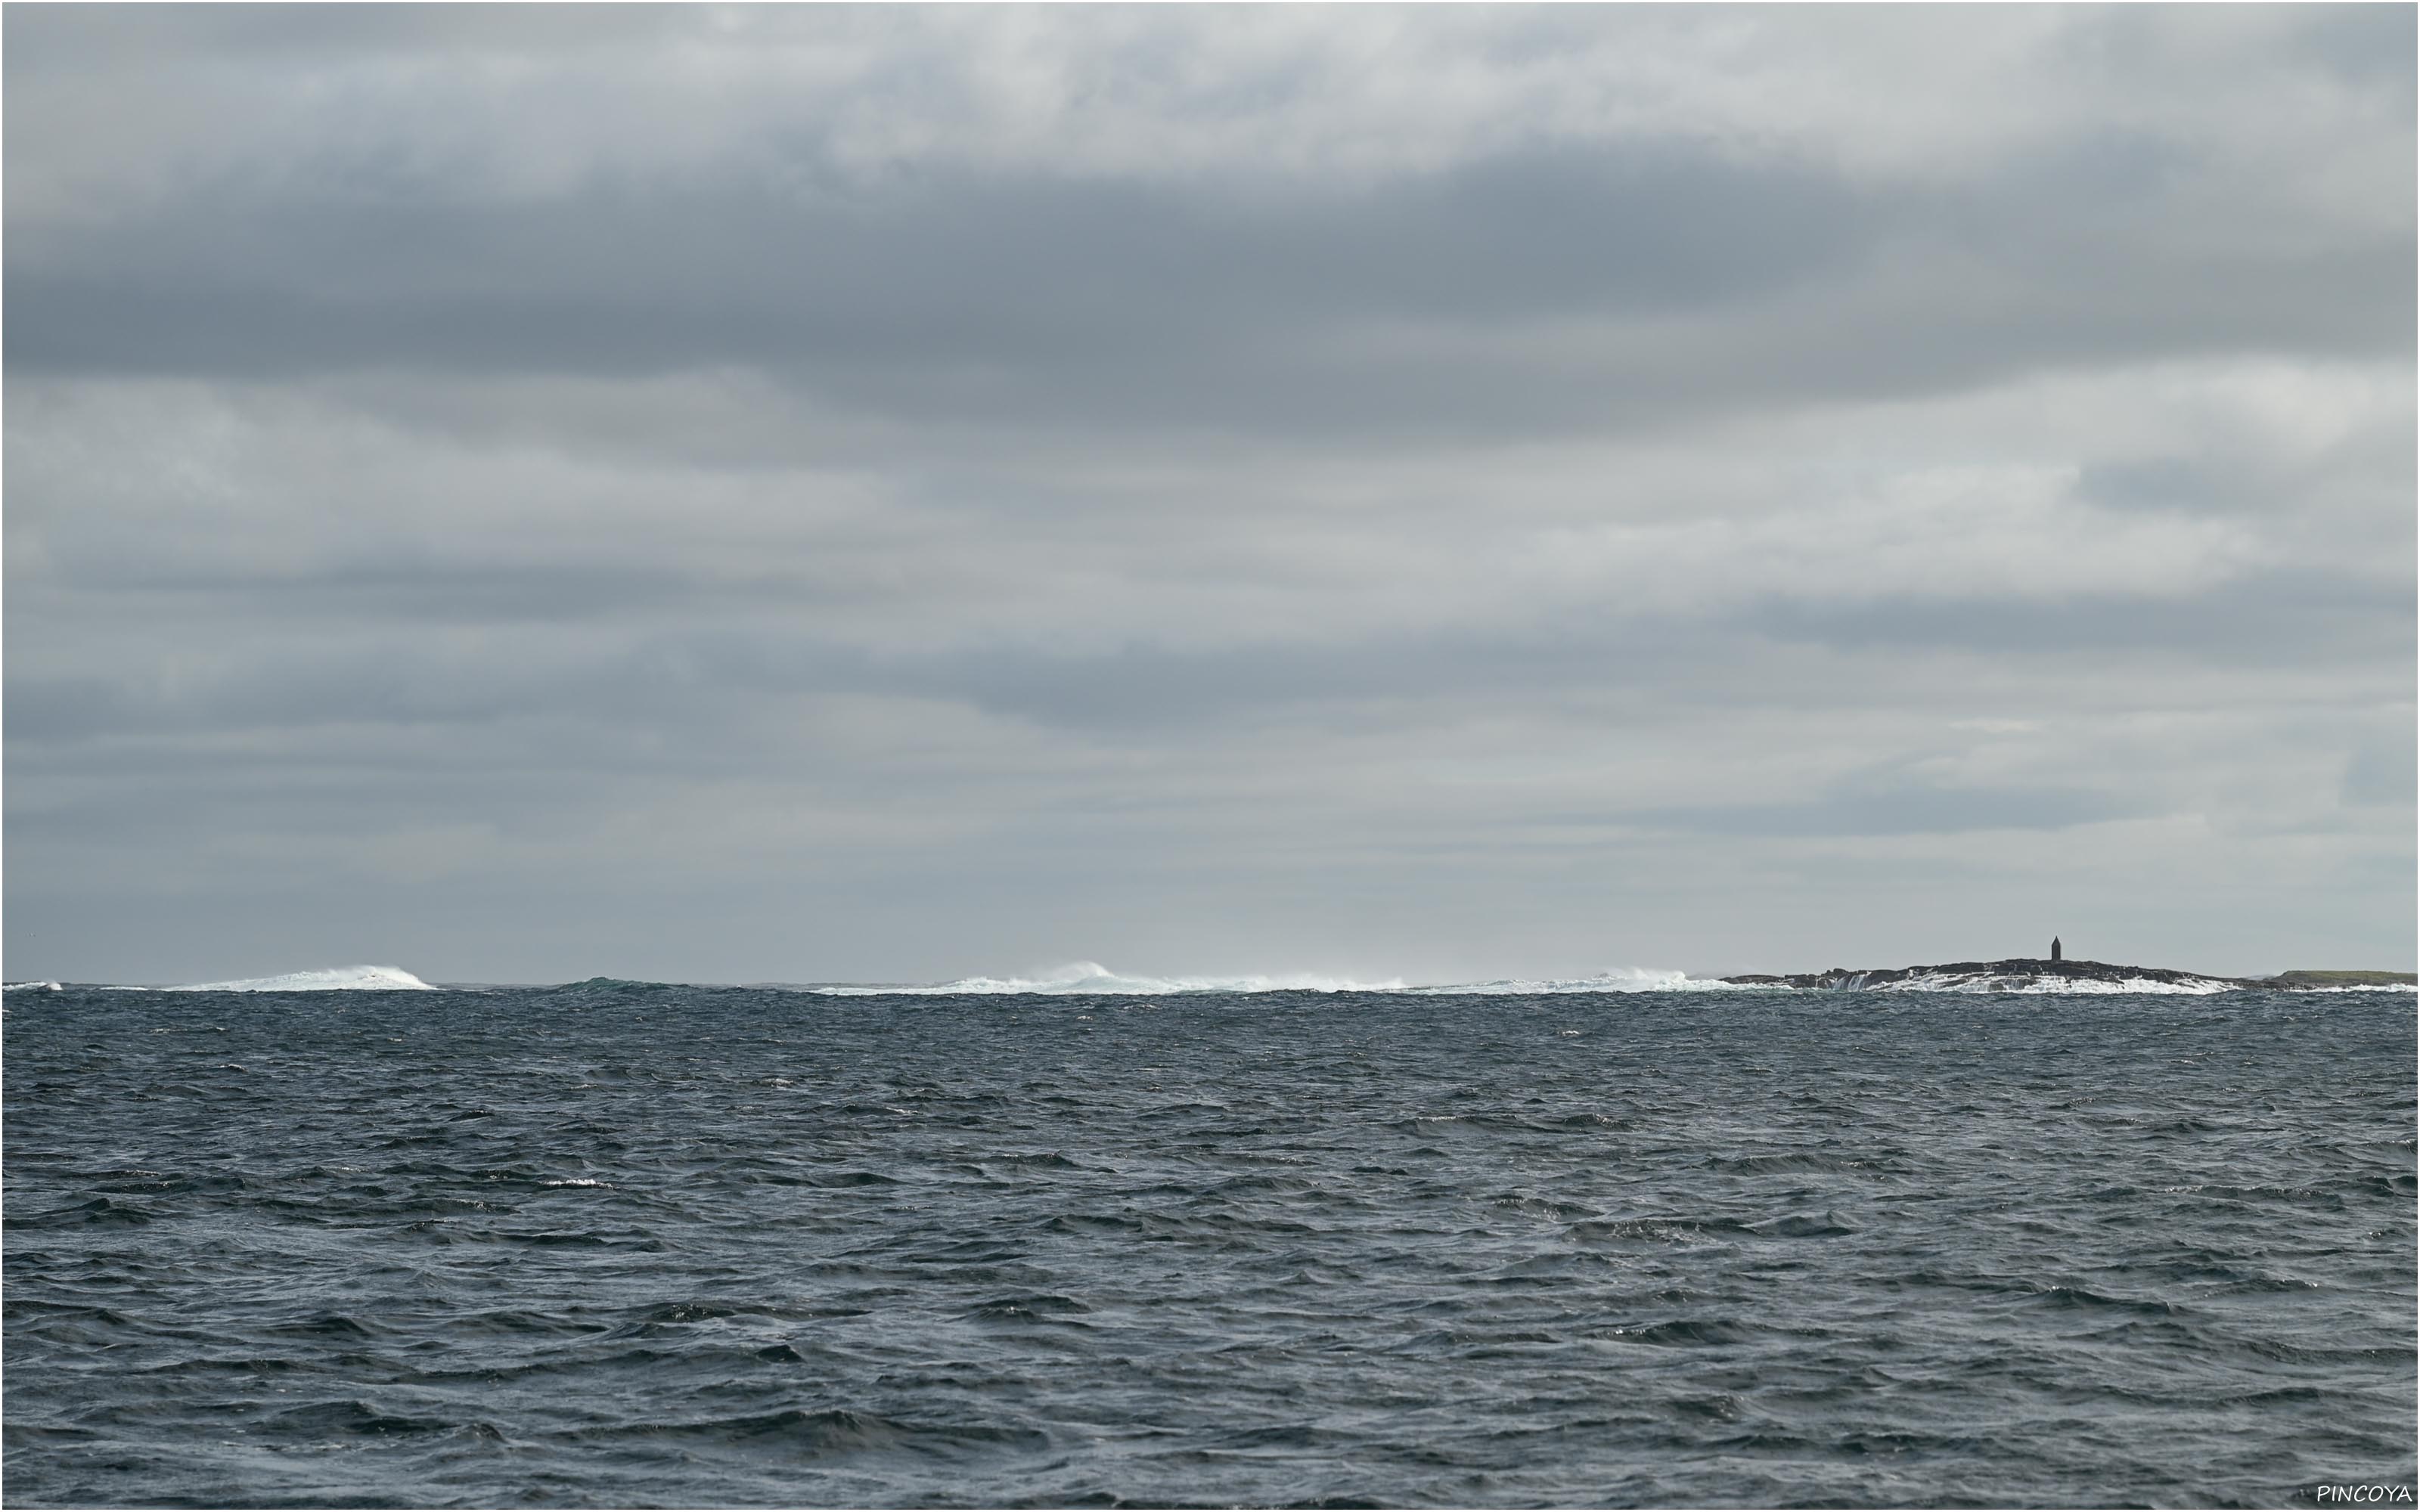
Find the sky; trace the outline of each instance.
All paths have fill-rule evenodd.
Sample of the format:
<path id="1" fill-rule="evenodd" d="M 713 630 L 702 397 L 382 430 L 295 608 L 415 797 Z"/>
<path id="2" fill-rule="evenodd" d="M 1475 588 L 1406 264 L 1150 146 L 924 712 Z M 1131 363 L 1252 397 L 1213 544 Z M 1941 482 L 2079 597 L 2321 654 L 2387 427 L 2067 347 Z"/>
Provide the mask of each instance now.
<path id="1" fill-rule="evenodd" d="M 1878 966 L 2045 953 L 2231 973 L 2414 964 L 2414 12 L 2412 8 L 163 8 L 10 4 L 5 11 L 6 971 L 10 978 L 186 982 L 378 961 L 438 980 L 934 980 L 1099 961 L 1126 975 L 1299 973 L 1409 980 Z"/>

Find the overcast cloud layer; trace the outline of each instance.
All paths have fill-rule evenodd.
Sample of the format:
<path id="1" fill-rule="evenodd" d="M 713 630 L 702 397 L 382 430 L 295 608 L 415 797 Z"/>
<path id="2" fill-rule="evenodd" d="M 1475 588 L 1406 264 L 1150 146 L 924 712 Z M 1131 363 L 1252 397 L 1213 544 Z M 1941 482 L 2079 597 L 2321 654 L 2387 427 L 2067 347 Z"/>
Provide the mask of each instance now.
<path id="1" fill-rule="evenodd" d="M 2414 93 L 2412 8 L 1376 9 L 147 8 L 12 5 L 6 9 L 8 975 L 183 981 L 376 960 L 438 979 L 930 980 L 1099 959 L 1126 973 L 1318 972 L 1419 980 L 1868 965 L 2040 952 L 2224 971 L 2413 964 Z"/>

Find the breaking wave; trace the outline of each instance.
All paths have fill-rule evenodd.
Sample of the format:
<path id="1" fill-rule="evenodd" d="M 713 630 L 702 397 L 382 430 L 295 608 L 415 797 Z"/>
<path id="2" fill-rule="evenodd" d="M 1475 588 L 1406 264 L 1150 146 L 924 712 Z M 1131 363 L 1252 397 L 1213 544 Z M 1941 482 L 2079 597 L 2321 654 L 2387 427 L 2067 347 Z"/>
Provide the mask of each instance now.
<path id="1" fill-rule="evenodd" d="M 1250 994 L 1278 992 L 1361 993 L 1438 995 L 1531 995 L 1546 994 L 1730 989 L 1721 981 L 1691 980 L 1679 971 L 1623 969 L 1584 978 L 1543 980 L 1509 979 L 1456 983 L 1408 983 L 1401 979 L 1367 980 L 1304 974 L 1166 978 L 1123 975 L 1087 960 L 1033 977 L 974 977 L 930 984 L 821 984 L 813 990 L 835 995 L 1162 995 L 1184 994 Z"/>
<path id="2" fill-rule="evenodd" d="M 2242 990 L 2240 983 L 2217 979 L 2186 978 L 2171 980 L 2133 977 L 2118 980 L 2051 977 L 1996 977 L 1958 974 L 1926 974 L 1849 989 L 1885 992 L 1910 992 L 2066 995 L 2207 995 Z"/>
<path id="3" fill-rule="evenodd" d="M 219 992 L 395 991 L 439 991 L 409 972 L 391 965 L 357 965 L 291 973 L 271 977 L 185 985 L 165 989 L 169 991 Z"/>

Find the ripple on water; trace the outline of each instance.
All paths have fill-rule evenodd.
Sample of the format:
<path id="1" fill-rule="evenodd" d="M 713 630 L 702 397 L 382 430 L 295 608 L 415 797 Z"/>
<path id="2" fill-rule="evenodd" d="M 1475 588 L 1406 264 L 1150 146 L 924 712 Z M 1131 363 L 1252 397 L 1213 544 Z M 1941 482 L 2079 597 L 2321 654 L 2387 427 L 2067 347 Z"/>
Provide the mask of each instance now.
<path id="1" fill-rule="evenodd" d="M 1036 1007 L 1014 996 L 885 998 L 603 982 L 347 1003 L 341 1015 L 278 995 L 41 993 L 9 1000 L 5 1471 L 15 1504 L 1394 1504 L 2282 1503 L 2319 1480 L 2413 1476 L 2412 1018 L 2408 997 L 1994 999 L 1630 993 L 1544 998 L 1260 995 Z"/>

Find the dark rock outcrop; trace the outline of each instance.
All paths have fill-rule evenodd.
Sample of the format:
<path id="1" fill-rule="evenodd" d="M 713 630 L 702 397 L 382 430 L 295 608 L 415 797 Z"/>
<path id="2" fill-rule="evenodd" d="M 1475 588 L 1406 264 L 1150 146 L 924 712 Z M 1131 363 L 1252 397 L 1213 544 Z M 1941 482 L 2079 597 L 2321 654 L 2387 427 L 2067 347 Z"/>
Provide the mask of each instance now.
<path id="1" fill-rule="evenodd" d="M 1819 973 L 1779 976 L 1744 975 L 1722 979 L 1737 985 L 1771 985 L 1820 990 L 1988 991 L 2055 990 L 2111 991 L 2133 990 L 2207 992 L 2253 987 L 2276 988 L 2301 985 L 2277 980 L 2232 978 L 2176 970 L 2055 958 L 2013 958 L 1992 962 L 1966 962 L 1892 968 L 1858 969 L 1837 967 Z"/>

